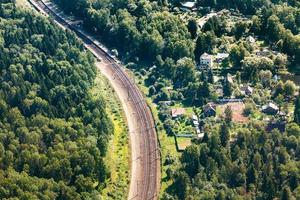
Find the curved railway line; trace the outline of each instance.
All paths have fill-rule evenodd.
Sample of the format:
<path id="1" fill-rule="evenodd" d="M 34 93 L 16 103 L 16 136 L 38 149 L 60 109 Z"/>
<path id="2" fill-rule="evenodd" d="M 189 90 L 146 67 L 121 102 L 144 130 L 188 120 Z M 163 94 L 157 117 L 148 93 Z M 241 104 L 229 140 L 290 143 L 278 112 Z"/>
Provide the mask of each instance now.
<path id="1" fill-rule="evenodd" d="M 121 83 L 126 91 L 127 90 L 129 99 L 133 103 L 137 118 L 137 122 L 140 128 L 137 132 L 140 138 L 139 143 L 140 148 L 139 163 L 136 167 L 139 174 L 132 174 L 131 179 L 130 190 L 137 190 L 129 192 L 129 194 L 136 194 L 132 196 L 129 195 L 128 199 L 142 199 L 140 200 L 158 199 L 158 195 L 160 186 L 160 155 L 156 132 L 155 125 L 151 112 L 142 94 L 135 83 L 129 77 L 122 66 L 118 64 L 118 61 L 107 52 L 101 45 L 86 34 L 78 27 L 70 23 L 62 17 L 60 16 L 44 2 L 39 0 L 28 0 L 34 8 L 45 15 L 49 15 L 53 17 L 55 21 L 65 28 L 74 31 L 77 35 L 84 43 L 86 47 L 93 53 L 95 57 L 109 64 L 110 67 Z M 134 178 L 133 176 L 138 176 Z"/>

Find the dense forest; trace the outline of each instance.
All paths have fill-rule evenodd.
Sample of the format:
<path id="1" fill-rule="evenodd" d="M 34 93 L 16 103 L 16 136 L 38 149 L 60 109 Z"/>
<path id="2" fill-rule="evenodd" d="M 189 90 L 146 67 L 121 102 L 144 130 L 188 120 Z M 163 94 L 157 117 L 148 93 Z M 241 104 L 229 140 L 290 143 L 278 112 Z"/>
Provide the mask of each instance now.
<path id="1" fill-rule="evenodd" d="M 169 178 L 174 179 L 174 184 L 169 188 L 168 193 L 164 194 L 164 199 L 216 199 L 220 200 L 231 199 L 277 199 L 286 200 L 299 199 L 300 189 L 299 180 L 300 182 L 300 165 L 299 161 L 300 155 L 300 127 L 296 124 L 290 124 L 284 134 L 277 131 L 268 134 L 260 123 L 252 124 L 240 130 L 235 141 L 229 140 L 229 133 L 236 130 L 231 130 L 229 125 L 224 123 L 219 129 L 204 137 L 203 141 L 199 144 L 188 147 L 184 152 L 181 159 L 182 167 L 181 171 L 168 171 Z"/>
<path id="2" fill-rule="evenodd" d="M 88 91 L 93 85 L 96 74 L 93 56 L 84 50 L 83 44 L 77 40 L 74 34 L 63 30 L 46 18 L 18 8 L 13 4 L 0 3 L 0 10 L 0 106 L 0 199 L 94 199 L 99 198 L 98 190 L 102 187 L 108 171 L 102 159 L 107 149 L 107 141 L 113 129 L 112 124 L 105 112 L 104 100 L 92 98 Z"/>

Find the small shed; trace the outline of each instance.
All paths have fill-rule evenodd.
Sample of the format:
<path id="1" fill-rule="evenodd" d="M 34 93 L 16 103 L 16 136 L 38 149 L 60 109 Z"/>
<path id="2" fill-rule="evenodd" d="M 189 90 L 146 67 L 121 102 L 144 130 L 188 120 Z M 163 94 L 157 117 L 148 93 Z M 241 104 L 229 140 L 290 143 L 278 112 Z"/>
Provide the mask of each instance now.
<path id="1" fill-rule="evenodd" d="M 216 116 L 216 105 L 212 103 L 210 103 L 206 104 L 203 108 L 203 112 L 205 117 L 209 117 Z"/>
<path id="2" fill-rule="evenodd" d="M 181 10 L 186 11 L 195 11 L 196 9 L 196 2 L 190 1 L 185 1 L 187 2 L 182 2 L 181 5 Z"/>
<path id="3" fill-rule="evenodd" d="M 248 85 L 245 85 L 241 87 L 241 93 L 244 95 L 251 96 L 253 93 L 253 88 Z"/>
<path id="4" fill-rule="evenodd" d="M 229 57 L 229 54 L 227 53 L 218 53 L 215 58 L 215 62 L 219 64 L 223 62 L 222 61 Z"/>
<path id="5" fill-rule="evenodd" d="M 262 109 L 263 112 L 269 115 L 274 115 L 278 114 L 279 110 L 279 107 L 273 103 L 269 102 L 271 103 L 267 103 L 269 104 L 263 106 Z"/>

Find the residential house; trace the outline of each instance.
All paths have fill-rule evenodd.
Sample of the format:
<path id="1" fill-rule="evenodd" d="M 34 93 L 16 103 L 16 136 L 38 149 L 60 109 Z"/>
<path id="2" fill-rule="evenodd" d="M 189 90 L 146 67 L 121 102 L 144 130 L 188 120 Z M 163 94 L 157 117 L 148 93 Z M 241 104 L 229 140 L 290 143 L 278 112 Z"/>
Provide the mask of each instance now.
<path id="1" fill-rule="evenodd" d="M 186 113 L 186 110 L 183 108 L 172 108 L 171 111 L 171 115 L 173 119 L 175 119 L 182 116 Z"/>
<path id="2" fill-rule="evenodd" d="M 245 85 L 241 87 L 241 91 L 242 95 L 251 96 L 253 93 L 253 88 L 248 85 Z"/>
<path id="3" fill-rule="evenodd" d="M 213 64 L 213 56 L 209 54 L 205 53 L 203 53 L 200 57 L 200 68 L 204 69 L 211 68 L 212 68 Z"/>
<path id="4" fill-rule="evenodd" d="M 279 110 L 279 107 L 273 103 L 269 102 L 271 103 L 267 103 L 269 104 L 263 106 L 262 109 L 263 112 L 270 115 L 274 115 L 278 114 Z"/>
<path id="5" fill-rule="evenodd" d="M 181 8 L 179 8 L 183 11 L 195 11 L 197 10 L 196 3 L 197 2 L 191 1 L 187 1 L 185 2 L 181 2 Z"/>
<path id="6" fill-rule="evenodd" d="M 161 106 L 170 106 L 174 103 L 171 101 L 160 101 L 157 103 Z"/>
<path id="7" fill-rule="evenodd" d="M 227 53 L 218 53 L 216 56 L 215 61 L 216 63 L 221 64 L 223 61 L 224 60 L 229 57 L 229 54 Z"/>
<path id="8" fill-rule="evenodd" d="M 216 105 L 212 103 L 210 103 L 206 104 L 203 108 L 203 112 L 205 117 L 209 117 L 216 116 Z"/>
<path id="9" fill-rule="evenodd" d="M 263 57 L 266 57 L 270 55 L 272 53 L 266 48 L 262 49 L 264 50 L 256 50 L 254 51 L 255 55 Z"/>

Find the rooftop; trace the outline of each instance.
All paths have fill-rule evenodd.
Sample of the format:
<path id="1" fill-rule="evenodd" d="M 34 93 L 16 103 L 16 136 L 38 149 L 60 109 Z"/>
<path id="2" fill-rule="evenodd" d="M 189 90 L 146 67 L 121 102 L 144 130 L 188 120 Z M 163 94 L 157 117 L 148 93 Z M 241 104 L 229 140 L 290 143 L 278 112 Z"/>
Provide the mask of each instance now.
<path id="1" fill-rule="evenodd" d="M 218 53 L 216 57 L 218 59 L 224 59 L 230 56 L 229 55 L 228 53 Z"/>
<path id="2" fill-rule="evenodd" d="M 212 59 L 213 56 L 207 53 L 203 53 L 200 58 L 201 59 Z"/>
<path id="3" fill-rule="evenodd" d="M 185 2 L 181 3 L 181 4 L 183 7 L 191 9 L 195 7 L 196 6 L 196 2 L 189 1 Z"/>
<path id="4" fill-rule="evenodd" d="M 256 41 L 254 37 L 250 36 L 248 36 L 247 39 L 249 42 L 254 43 Z"/>
<path id="5" fill-rule="evenodd" d="M 207 111 L 212 110 L 216 111 L 216 105 L 212 103 L 210 103 L 206 104 L 203 108 L 204 112 L 209 112 Z"/>
<path id="6" fill-rule="evenodd" d="M 171 112 L 172 117 L 176 118 L 176 117 L 184 115 L 186 111 L 184 108 L 173 108 L 172 107 Z"/>
<path id="7" fill-rule="evenodd" d="M 263 110 L 268 109 L 266 108 L 271 108 L 275 110 L 279 110 L 278 106 L 271 102 L 269 103 L 268 104 L 263 106 Z"/>

